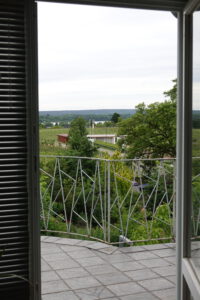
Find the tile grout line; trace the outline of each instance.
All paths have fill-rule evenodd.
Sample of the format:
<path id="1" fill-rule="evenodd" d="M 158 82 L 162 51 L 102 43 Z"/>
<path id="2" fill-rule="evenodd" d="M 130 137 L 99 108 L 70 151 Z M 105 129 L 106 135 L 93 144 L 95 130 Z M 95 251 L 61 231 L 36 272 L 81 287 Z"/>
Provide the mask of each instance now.
<path id="1" fill-rule="evenodd" d="M 113 268 L 119 273 L 121 273 L 126 276 L 128 280 L 129 278 L 130 277 L 126 274 L 123 273 L 130 271 L 121 271 L 115 267 L 112 263 L 108 262 L 110 261 L 105 259 L 101 256 L 97 254 L 102 254 L 109 257 L 111 255 L 116 255 L 115 253 L 117 249 L 113 252 L 109 254 L 109 253 L 100 252 L 99 249 L 92 249 L 84 246 L 78 247 L 82 248 L 81 247 L 89 250 L 95 254 L 94 258 L 96 256 L 104 260 L 105 264 L 108 264 Z M 78 261 L 69 255 L 67 251 L 66 252 L 60 247 L 68 244 L 60 244 L 56 243 L 56 244 L 61 251 L 63 253 L 67 254 L 67 256 L 75 262 L 90 275 L 95 278 L 100 285 L 100 286 L 97 287 L 104 287 L 107 289 L 108 289 L 106 285 L 103 284 L 95 277 L 99 275 L 100 274 L 96 274 L 96 276 L 89 271 L 85 267 L 87 266 L 82 266 Z M 153 270 L 154 268 L 147 267 L 143 265 L 141 262 L 141 266 L 144 266 L 144 268 L 148 269 L 150 270 L 161 278 L 163 278 L 169 282 L 169 283 L 173 284 L 171 281 L 164 276 L 157 273 Z M 123 283 L 128 283 L 132 282 L 136 283 L 141 287 L 148 293 L 155 297 L 155 295 L 151 293 L 155 292 L 153 291 L 150 291 L 139 284 L 138 281 L 136 281 L 131 278 L 130 281 L 125 282 Z M 41 257 L 44 261 L 50 268 L 52 270 L 53 270 L 64 283 L 67 287 L 69 287 L 68 286 L 64 280 L 57 272 L 57 270 L 52 269 L 52 268 L 49 264 L 45 259 L 46 258 Z M 129 257 L 131 260 L 132 261 L 140 264 L 140 261 L 130 257 L 128 254 L 120 251 L 121 252 L 117 254 L 124 254 L 124 255 Z M 157 254 L 154 254 L 159 257 L 158 258 L 162 259 L 168 263 L 169 264 L 171 264 L 168 266 L 174 266 L 174 264 L 164 259 L 172 256 L 165 257 L 161 257 Z M 74 290 L 70 288 L 68 291 L 71 291 L 75 293 L 76 294 L 75 290 Z M 162 291 L 164 289 L 159 289 L 154 291 Z M 81 289 L 77 289 L 77 290 L 86 289 L 88 288 L 79 288 Z M 90 267 L 94 266 L 98 267 L 98 265 L 93 265 Z M 76 246 L 76 244 L 74 245 L 67 245 L 70 246 Z M 115 263 L 123 263 L 123 262 L 118 262 Z M 87 287 L 90 288 L 96 288 L 94 287 Z M 101 274 L 104 275 L 109 274 L 107 273 L 105 274 Z M 135 293 L 137 294 L 141 294 L 141 292 L 139 293 Z M 145 250 L 144 252 L 148 251 L 149 250 Z M 132 295 L 131 294 L 127 294 L 128 297 L 128 295 Z M 129 263 L 127 262 L 129 261 L 125 262 L 124 263 Z M 131 270 L 134 271 L 138 271 L 136 270 Z M 112 285 L 116 285 L 114 284 L 109 284 Z M 78 295 L 76 296 L 80 298 Z M 122 295 L 122 296 L 126 296 L 126 295 Z M 167 248 L 170 249 L 171 247 Z M 142 252 L 140 251 L 139 251 L 140 253 Z M 164 249 L 159 249 L 162 250 Z M 137 253 L 139 252 L 134 252 Z M 77 277 L 80 278 L 82 277 Z M 145 279 L 148 280 L 150 279 Z"/>

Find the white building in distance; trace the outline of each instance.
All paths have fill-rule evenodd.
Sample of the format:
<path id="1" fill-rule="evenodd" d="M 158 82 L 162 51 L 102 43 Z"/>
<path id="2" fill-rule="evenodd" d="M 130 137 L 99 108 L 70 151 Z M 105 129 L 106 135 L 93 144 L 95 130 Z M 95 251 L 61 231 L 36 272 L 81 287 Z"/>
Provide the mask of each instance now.
<path id="1" fill-rule="evenodd" d="M 114 134 L 90 134 L 86 136 L 89 137 L 87 138 L 93 142 L 95 142 L 96 140 L 96 142 L 100 141 L 112 144 L 116 144 L 116 135 Z"/>

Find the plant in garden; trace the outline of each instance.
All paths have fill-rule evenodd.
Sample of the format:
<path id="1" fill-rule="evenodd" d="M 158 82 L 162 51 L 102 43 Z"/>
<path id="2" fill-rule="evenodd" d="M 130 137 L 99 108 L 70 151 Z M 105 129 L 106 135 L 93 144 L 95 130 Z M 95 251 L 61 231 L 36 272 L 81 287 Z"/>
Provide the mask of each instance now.
<path id="1" fill-rule="evenodd" d="M 177 85 L 174 80 L 175 84 L 172 89 L 163 93 L 168 99 L 162 103 L 157 102 L 147 105 L 143 103 L 136 106 L 136 113 L 130 118 L 123 121 L 119 124 L 119 134 L 124 135 L 124 139 L 120 140 L 120 144 L 125 150 L 125 152 L 128 158 L 158 158 L 166 156 L 175 157 L 176 155 L 176 95 Z"/>
<path id="2" fill-rule="evenodd" d="M 115 114 L 114 112 L 111 118 L 111 122 L 116 124 L 120 121 L 121 117 L 120 114 L 119 114 L 115 112 Z"/>
<path id="3" fill-rule="evenodd" d="M 41 158 L 41 166 L 46 172 L 41 174 L 41 190 L 43 194 L 53 178 L 53 189 L 49 188 L 45 194 L 43 207 L 46 216 L 48 212 L 50 199 L 53 205 L 49 222 L 49 229 L 67 232 L 65 221 L 71 221 L 71 231 L 82 234 L 88 234 L 85 218 L 87 218 L 92 228 L 90 234 L 103 239 L 103 231 L 99 225 L 102 221 L 102 208 L 99 200 L 100 188 L 103 204 L 106 208 L 108 197 L 108 171 L 109 169 L 111 210 L 110 214 L 111 230 L 111 242 L 117 242 L 120 234 L 126 234 L 131 240 L 140 240 L 154 238 L 170 237 L 172 218 L 172 202 L 168 205 L 166 201 L 162 203 L 163 195 L 167 194 L 170 200 L 173 194 L 173 167 L 170 162 L 162 163 L 167 173 L 165 177 L 160 178 L 152 201 L 148 202 L 149 197 L 154 187 L 158 176 L 159 162 L 155 161 L 142 162 L 138 167 L 140 171 L 138 176 L 136 169 L 137 162 L 131 161 L 121 162 L 121 153 L 116 151 L 112 157 L 107 154 L 102 154 L 103 158 L 111 161 L 103 160 L 99 163 L 99 174 L 97 170 L 97 161 L 90 159 L 77 159 L 70 157 L 66 158 L 62 157 L 58 158 L 60 168 L 55 169 L 56 158 Z M 148 106 L 141 104 L 137 107 L 137 111 L 134 116 L 120 123 L 121 133 L 125 135 L 124 141 L 127 146 L 126 151 L 127 157 L 162 157 L 166 155 L 175 156 L 176 120 L 176 81 L 171 90 L 164 93 L 167 99 L 164 103 L 154 103 Z M 75 156 L 94 157 L 96 149 L 87 137 L 86 122 L 81 117 L 72 121 L 69 133 L 69 143 L 67 149 L 60 149 L 60 153 L 56 147 L 49 150 L 51 154 L 67 156 Z M 136 202 L 141 193 L 135 188 L 133 184 L 144 185 L 142 195 L 144 202 Z M 134 207 L 134 214 L 126 232 L 127 220 L 129 216 L 129 209 Z M 76 180 L 76 194 L 74 199 L 72 186 Z M 75 213 L 71 214 L 72 204 L 75 198 Z M 104 216 L 107 227 L 107 212 L 105 207 Z M 199 190 L 199 181 L 195 180 L 195 186 Z M 67 220 L 64 220 L 64 212 L 67 212 Z M 107 168 L 110 163 L 110 169 Z"/>
<path id="4" fill-rule="evenodd" d="M 81 117 L 74 119 L 71 123 L 71 124 L 69 132 L 69 146 L 73 153 L 73 155 L 80 156 L 90 157 L 94 156 L 95 152 L 97 151 L 97 149 L 91 142 L 87 137 L 86 121 L 82 118 Z"/>

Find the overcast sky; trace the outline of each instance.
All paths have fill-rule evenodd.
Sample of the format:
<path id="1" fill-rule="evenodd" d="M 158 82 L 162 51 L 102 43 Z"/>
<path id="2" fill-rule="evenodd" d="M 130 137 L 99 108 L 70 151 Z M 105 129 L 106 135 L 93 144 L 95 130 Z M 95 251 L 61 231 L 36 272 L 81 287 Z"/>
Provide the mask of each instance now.
<path id="1" fill-rule="evenodd" d="M 39 96 L 40 110 L 96 109 L 117 108 L 133 108 L 141 102 L 150 103 L 164 100 L 163 91 L 170 89 L 172 85 L 171 80 L 177 77 L 177 20 L 171 13 L 167 12 L 86 6 L 65 4 L 43 3 L 38 2 L 39 66 Z"/>

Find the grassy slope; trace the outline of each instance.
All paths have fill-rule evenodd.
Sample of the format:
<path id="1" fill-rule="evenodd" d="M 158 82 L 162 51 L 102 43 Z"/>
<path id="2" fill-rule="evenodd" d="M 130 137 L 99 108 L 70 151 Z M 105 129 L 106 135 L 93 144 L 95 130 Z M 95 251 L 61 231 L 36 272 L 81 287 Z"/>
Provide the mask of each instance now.
<path id="1" fill-rule="evenodd" d="M 52 128 L 54 129 L 40 129 L 40 142 L 48 144 L 53 144 L 56 140 L 57 142 L 57 135 L 60 134 L 68 133 L 70 129 L 66 128 L 57 128 L 59 129 Z M 106 127 L 108 128 L 103 127 L 101 128 L 88 129 L 88 133 L 91 134 L 112 134 L 117 133 L 117 127 Z"/>
<path id="2" fill-rule="evenodd" d="M 51 129 L 40 129 L 40 154 L 45 155 L 45 154 L 58 155 L 66 155 L 66 149 L 60 148 L 62 147 L 57 147 L 56 148 L 55 143 L 57 140 L 57 135 L 60 134 L 68 133 L 69 131 L 69 129 L 59 128 L 55 128 Z M 110 134 L 117 133 L 117 127 L 110 127 L 106 128 L 95 128 L 93 129 L 88 131 L 89 134 Z"/>
<path id="3" fill-rule="evenodd" d="M 69 129 L 65 129 L 61 128 L 57 129 L 53 128 L 54 129 L 40 129 L 40 138 L 41 152 L 43 152 L 43 155 L 48 149 L 49 151 L 49 145 L 54 145 L 55 141 L 57 141 L 57 134 L 65 133 L 69 133 Z M 193 156 L 200 156 L 200 129 L 193 129 L 193 137 L 192 135 L 193 143 L 192 149 L 193 153 Z M 115 127 L 111 128 L 107 127 L 109 128 L 96 128 L 92 129 L 92 134 L 108 134 L 117 133 L 117 128 Z M 59 148 L 59 152 L 62 151 L 60 148 L 54 147 L 56 149 L 51 149 L 50 152 L 54 152 L 55 153 Z M 91 130 L 89 130 L 89 133 L 91 133 Z"/>

